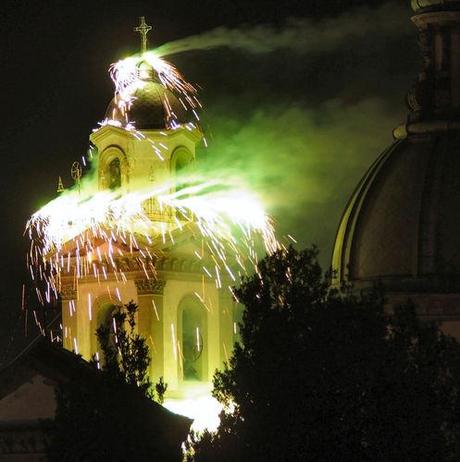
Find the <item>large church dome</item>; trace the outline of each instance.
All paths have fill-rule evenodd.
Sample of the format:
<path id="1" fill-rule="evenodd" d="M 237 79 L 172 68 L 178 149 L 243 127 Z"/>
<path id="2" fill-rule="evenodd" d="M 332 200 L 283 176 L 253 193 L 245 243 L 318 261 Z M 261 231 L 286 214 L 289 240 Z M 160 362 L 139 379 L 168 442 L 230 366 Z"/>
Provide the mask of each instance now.
<path id="1" fill-rule="evenodd" d="M 162 85 L 157 79 L 153 70 L 146 66 L 139 70 L 143 83 L 142 87 L 137 89 L 132 96 L 132 101 L 130 105 L 129 110 L 123 113 L 116 103 L 115 98 L 111 101 L 106 111 L 105 118 L 124 124 L 128 122 L 134 123 L 135 127 L 140 130 L 157 129 L 169 128 L 172 122 L 181 123 L 187 123 L 187 112 L 176 96 Z"/>
<path id="2" fill-rule="evenodd" d="M 460 132 L 454 130 L 448 133 L 431 133 L 407 137 L 397 141 L 381 154 L 362 179 L 352 196 L 344 212 L 338 232 L 334 250 L 333 263 L 338 279 L 351 281 L 358 286 L 380 281 L 390 290 L 401 291 L 441 291 L 460 290 Z"/>
<path id="3" fill-rule="evenodd" d="M 392 304 L 409 299 L 415 300 L 423 313 L 428 313 L 438 319 L 455 318 L 456 334 L 460 339 L 460 1 L 436 0 L 413 0 L 412 4 L 417 13 L 412 20 L 418 28 L 424 67 L 408 95 L 409 112 L 406 122 L 394 131 L 395 142 L 380 155 L 358 184 L 345 209 L 339 226 L 334 247 L 332 265 L 336 284 L 350 283 L 357 288 L 365 288 L 378 283 L 383 285 Z"/>

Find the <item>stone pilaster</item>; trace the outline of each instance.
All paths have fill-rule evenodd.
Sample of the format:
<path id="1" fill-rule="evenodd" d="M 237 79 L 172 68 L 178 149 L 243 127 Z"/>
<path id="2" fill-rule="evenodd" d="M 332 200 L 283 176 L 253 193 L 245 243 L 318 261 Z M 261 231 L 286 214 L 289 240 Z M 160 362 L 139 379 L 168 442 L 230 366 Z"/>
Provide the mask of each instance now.
<path id="1" fill-rule="evenodd" d="M 139 310 L 138 315 L 138 325 L 139 333 L 146 339 L 149 346 L 151 359 L 150 375 L 153 382 L 157 381 L 159 377 L 164 375 L 163 327 L 163 291 L 166 281 L 156 280 L 139 279 L 135 281 L 137 290 Z"/>
<path id="2" fill-rule="evenodd" d="M 60 295 L 61 299 L 62 321 L 63 333 L 62 331 L 64 349 L 65 348 L 70 351 L 74 350 L 74 338 L 77 339 L 77 317 L 76 313 L 77 307 L 77 291 L 72 283 L 68 285 L 62 285 Z"/>
<path id="3" fill-rule="evenodd" d="M 225 290 L 221 290 L 219 293 L 219 314 L 220 318 L 219 322 L 220 334 L 220 362 L 222 364 L 230 359 L 232 353 L 234 341 L 233 328 L 233 317 L 234 303 L 231 294 Z"/>

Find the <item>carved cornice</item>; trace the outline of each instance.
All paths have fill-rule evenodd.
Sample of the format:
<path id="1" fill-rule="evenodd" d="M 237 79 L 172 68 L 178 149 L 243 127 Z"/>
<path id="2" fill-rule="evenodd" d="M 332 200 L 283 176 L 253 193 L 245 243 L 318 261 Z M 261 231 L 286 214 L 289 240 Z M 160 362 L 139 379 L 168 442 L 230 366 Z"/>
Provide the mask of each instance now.
<path id="1" fill-rule="evenodd" d="M 163 291 L 166 281 L 160 280 L 155 280 L 139 279 L 135 281 L 138 295 L 162 295 Z"/>
<path id="2" fill-rule="evenodd" d="M 196 273 L 201 272 L 202 268 L 201 269 L 202 264 L 197 258 L 189 257 L 178 257 L 175 256 L 171 257 L 164 257 L 157 260 L 155 265 L 158 271 L 163 271 L 186 272 L 192 273 Z"/>
<path id="3" fill-rule="evenodd" d="M 122 257 L 118 257 L 114 259 L 118 270 L 126 273 L 136 271 L 142 271 L 142 267 L 141 260 L 148 264 L 149 259 L 145 258 L 126 256 Z M 111 272 L 111 268 L 109 266 L 108 271 Z"/>

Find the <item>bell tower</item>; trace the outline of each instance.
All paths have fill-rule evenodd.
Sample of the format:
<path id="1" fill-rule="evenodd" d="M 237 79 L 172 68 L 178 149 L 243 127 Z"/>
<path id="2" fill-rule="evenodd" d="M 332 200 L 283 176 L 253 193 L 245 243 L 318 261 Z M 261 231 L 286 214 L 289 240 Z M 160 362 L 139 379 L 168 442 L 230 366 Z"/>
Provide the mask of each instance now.
<path id="1" fill-rule="evenodd" d="M 139 306 L 137 328 L 149 345 L 151 358 L 151 379 L 155 384 L 161 376 L 168 385 L 167 399 L 190 397 L 190 393 L 205 392 L 209 395 L 213 373 L 230 355 L 235 341 L 234 320 L 236 307 L 229 291 L 221 288 L 232 284 L 223 277 L 218 286 L 214 280 L 204 276 L 203 237 L 193 231 L 193 225 L 185 229 L 177 212 L 158 203 L 155 195 L 147 193 L 158 190 L 165 195 L 175 193 L 178 184 L 176 180 L 182 169 L 195 162 L 195 148 L 202 138 L 201 130 L 188 120 L 183 103 L 163 85 L 152 66 L 144 59 L 137 66 L 137 81 L 129 100 L 122 101 L 117 93 L 108 107 L 104 124 L 90 135 L 90 140 L 95 148 L 94 162 L 97 166 L 92 190 L 103 197 L 107 195 L 127 201 L 135 194 L 142 196 L 142 215 L 152 225 L 150 236 L 137 236 L 135 230 L 129 238 L 114 236 L 111 230 L 101 230 L 96 238 L 86 231 L 67 245 L 76 256 L 74 260 L 84 270 L 76 277 L 72 269 L 73 261 L 69 260 L 69 270 L 62 275 L 61 291 L 64 347 L 79 353 L 86 359 L 98 354 L 98 343 L 95 332 L 99 325 L 108 321 L 115 306 L 133 301 Z M 146 36 L 149 27 L 141 17 L 140 27 L 142 52 L 147 48 Z M 91 255 L 85 255 L 79 250 L 87 239 L 94 239 L 86 248 L 91 248 Z M 168 239 L 156 230 L 167 230 Z M 100 234 L 106 232 L 107 240 L 101 239 Z"/>
<path id="2" fill-rule="evenodd" d="M 98 158 L 97 180 L 99 191 L 109 190 L 127 193 L 134 190 L 151 189 L 174 183 L 175 178 L 179 171 L 194 162 L 196 145 L 202 138 L 200 130 L 194 126 L 188 125 L 170 129 L 165 126 L 158 128 L 152 124 L 153 129 L 147 124 L 140 130 L 133 131 L 107 124 L 91 134 L 90 139 L 96 149 Z M 156 205 L 148 203 L 145 212 L 151 214 L 159 213 Z M 133 105 L 135 110 L 137 104 L 142 104 L 144 100 L 136 100 Z M 151 81 L 149 85 L 160 85 Z"/>

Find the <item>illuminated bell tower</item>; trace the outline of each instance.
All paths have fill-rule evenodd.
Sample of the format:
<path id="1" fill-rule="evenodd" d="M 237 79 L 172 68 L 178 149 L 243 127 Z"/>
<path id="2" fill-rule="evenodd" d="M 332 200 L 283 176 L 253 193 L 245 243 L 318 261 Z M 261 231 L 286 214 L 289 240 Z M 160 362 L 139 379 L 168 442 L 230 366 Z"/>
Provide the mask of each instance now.
<path id="1" fill-rule="evenodd" d="M 169 397 L 184 397 L 189 390 L 209 389 L 213 374 L 231 354 L 234 341 L 234 303 L 229 291 L 218 288 L 214 280 L 203 277 L 203 264 L 197 257 L 203 247 L 202 236 L 187 229 L 181 229 L 176 211 L 162 207 L 154 198 L 143 201 L 143 213 L 157 229 L 172 230 L 167 239 L 160 233 L 151 233 L 141 247 L 138 242 L 118 240 L 93 242 L 95 261 L 89 264 L 98 265 L 97 278 L 89 271 L 77 279 L 69 273 L 63 276 L 61 293 L 63 313 L 64 345 L 68 350 L 75 350 L 88 360 L 98 352 L 98 343 L 95 333 L 97 327 L 108 320 L 115 307 L 133 300 L 139 307 L 137 324 L 139 332 L 148 342 L 151 358 L 151 378 L 154 383 L 162 376 L 167 383 Z M 144 61 L 138 65 L 138 78 L 141 83 L 133 95 L 130 106 L 123 110 L 116 98 L 108 105 L 105 124 L 89 136 L 94 148 L 98 174 L 94 179 L 94 190 L 122 197 L 131 193 L 161 189 L 166 194 L 175 192 L 175 178 L 180 170 L 194 163 L 196 146 L 202 137 L 201 130 L 187 120 L 187 113 L 180 101 L 159 82 L 154 69 Z M 114 264 L 108 265 L 101 258 L 97 259 L 97 254 L 113 256 Z M 109 254 L 105 248 L 109 245 L 113 246 Z M 142 34 L 142 48 L 147 45 Z"/>

